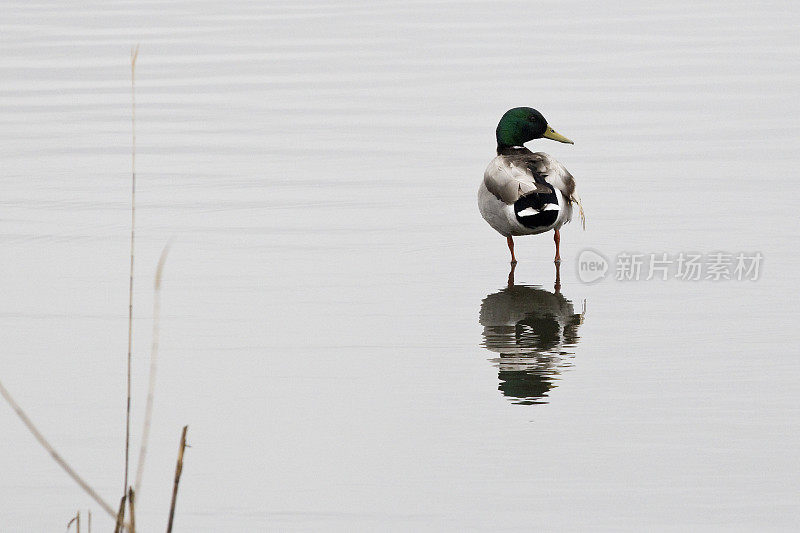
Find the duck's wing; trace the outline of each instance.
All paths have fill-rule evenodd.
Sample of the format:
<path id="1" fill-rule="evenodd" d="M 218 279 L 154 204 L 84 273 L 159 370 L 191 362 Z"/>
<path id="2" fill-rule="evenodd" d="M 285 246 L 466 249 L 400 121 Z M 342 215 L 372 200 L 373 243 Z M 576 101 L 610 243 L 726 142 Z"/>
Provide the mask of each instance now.
<path id="1" fill-rule="evenodd" d="M 523 158 L 511 158 L 500 155 L 491 161 L 484 174 L 484 182 L 488 190 L 499 199 L 507 204 L 513 204 L 522 197 L 531 194 L 551 194 L 553 190 L 542 181 L 536 179 Z"/>
<path id="2" fill-rule="evenodd" d="M 559 189 L 564 196 L 571 199 L 575 191 L 575 182 L 574 178 L 571 174 L 559 161 L 547 154 L 542 152 L 537 152 L 529 155 L 526 159 L 527 166 L 535 177 L 545 181 L 550 184 Z"/>
<path id="3" fill-rule="evenodd" d="M 542 152 L 533 153 L 527 158 L 528 166 L 535 178 L 544 180 L 556 188 L 560 190 L 564 197 L 578 206 L 583 229 L 585 229 L 585 216 L 582 204 L 579 196 L 575 193 L 576 187 L 575 180 L 571 173 L 558 161 L 548 154 Z"/>
<path id="4" fill-rule="evenodd" d="M 547 182 L 544 177 L 536 172 L 534 163 L 539 160 L 529 151 L 525 149 L 506 154 L 501 154 L 491 162 L 486 171 L 484 181 L 487 189 L 498 198 L 513 208 L 516 219 L 519 223 L 534 232 L 540 232 L 553 225 L 558 218 L 561 210 L 555 187 Z"/>

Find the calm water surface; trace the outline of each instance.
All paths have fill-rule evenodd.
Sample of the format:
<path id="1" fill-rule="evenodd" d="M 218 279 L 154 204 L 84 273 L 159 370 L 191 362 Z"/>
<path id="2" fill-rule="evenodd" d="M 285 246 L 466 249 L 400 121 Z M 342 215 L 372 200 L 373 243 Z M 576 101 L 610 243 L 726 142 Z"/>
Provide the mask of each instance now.
<path id="1" fill-rule="evenodd" d="M 674 2 L 663 5 L 512 2 L 320 2 L 311 3 L 141 2 L 3 2 L 0 23 L 0 248 L 0 378 L 68 460 L 112 503 L 122 486 L 130 172 L 130 46 L 141 43 L 137 74 L 137 164 L 138 192 L 134 353 L 134 443 L 140 434 L 150 342 L 153 276 L 160 251 L 173 238 L 162 291 L 161 354 L 150 457 L 137 503 L 139 528 L 158 530 L 165 524 L 180 427 L 191 426 L 175 528 L 180 531 L 501 530 L 796 530 L 800 524 L 797 458 L 800 364 L 796 338 L 798 269 L 797 166 L 800 8 L 783 2 Z M 575 176 L 588 215 L 585 233 L 576 222 L 562 230 L 562 267 L 557 284 L 549 236 L 518 238 L 519 263 L 511 281 L 505 242 L 479 218 L 476 188 L 494 149 L 494 127 L 503 110 L 518 105 L 534 106 L 577 144 L 532 143 L 561 160 Z M 0 406 L 0 530 L 51 531 L 63 528 L 78 509 L 92 509 L 96 530 L 108 530 L 112 523 L 42 451 L 7 406 Z M 586 247 L 603 253 L 762 252 L 764 260 L 758 281 L 614 281 L 582 284 L 577 277 L 577 256 Z"/>

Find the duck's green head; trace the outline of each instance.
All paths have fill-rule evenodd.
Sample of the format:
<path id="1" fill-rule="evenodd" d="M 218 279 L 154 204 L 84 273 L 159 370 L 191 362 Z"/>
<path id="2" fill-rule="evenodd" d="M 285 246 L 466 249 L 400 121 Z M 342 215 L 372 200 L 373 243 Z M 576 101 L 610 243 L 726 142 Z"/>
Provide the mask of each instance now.
<path id="1" fill-rule="evenodd" d="M 501 119 L 497 127 L 496 133 L 498 148 L 513 146 L 521 146 L 526 142 L 539 138 L 547 138 L 564 143 L 575 144 L 571 140 L 561 135 L 551 128 L 541 113 L 531 107 L 519 107 L 508 110 Z"/>

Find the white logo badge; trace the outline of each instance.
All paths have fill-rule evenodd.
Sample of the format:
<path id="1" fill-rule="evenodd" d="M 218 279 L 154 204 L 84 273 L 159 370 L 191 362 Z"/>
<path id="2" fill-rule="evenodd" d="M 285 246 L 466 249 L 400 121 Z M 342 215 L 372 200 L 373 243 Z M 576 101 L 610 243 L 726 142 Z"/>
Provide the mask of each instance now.
<path id="1" fill-rule="evenodd" d="M 585 249 L 579 254 L 577 264 L 578 278 L 584 283 L 591 283 L 603 279 L 607 274 L 609 266 L 607 259 L 598 252 L 590 249 Z"/>

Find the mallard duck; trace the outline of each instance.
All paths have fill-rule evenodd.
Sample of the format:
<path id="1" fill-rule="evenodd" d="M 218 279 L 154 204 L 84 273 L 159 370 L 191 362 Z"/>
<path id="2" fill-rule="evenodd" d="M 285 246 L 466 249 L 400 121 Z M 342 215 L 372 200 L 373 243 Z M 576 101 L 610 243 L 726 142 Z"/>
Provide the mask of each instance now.
<path id="1" fill-rule="evenodd" d="M 538 234 L 554 230 L 555 262 L 560 262 L 560 227 L 572 218 L 572 203 L 578 204 L 582 221 L 584 217 L 580 200 L 575 193 L 575 180 L 563 165 L 544 152 L 532 152 L 523 146 L 526 142 L 542 137 L 564 143 L 575 144 L 571 140 L 553 130 L 539 111 L 528 107 L 519 107 L 508 110 L 502 117 L 496 129 L 497 155 L 488 165 L 478 192 L 478 204 L 481 214 L 491 227 L 507 238 L 512 264 L 516 263 L 513 236 Z"/>

